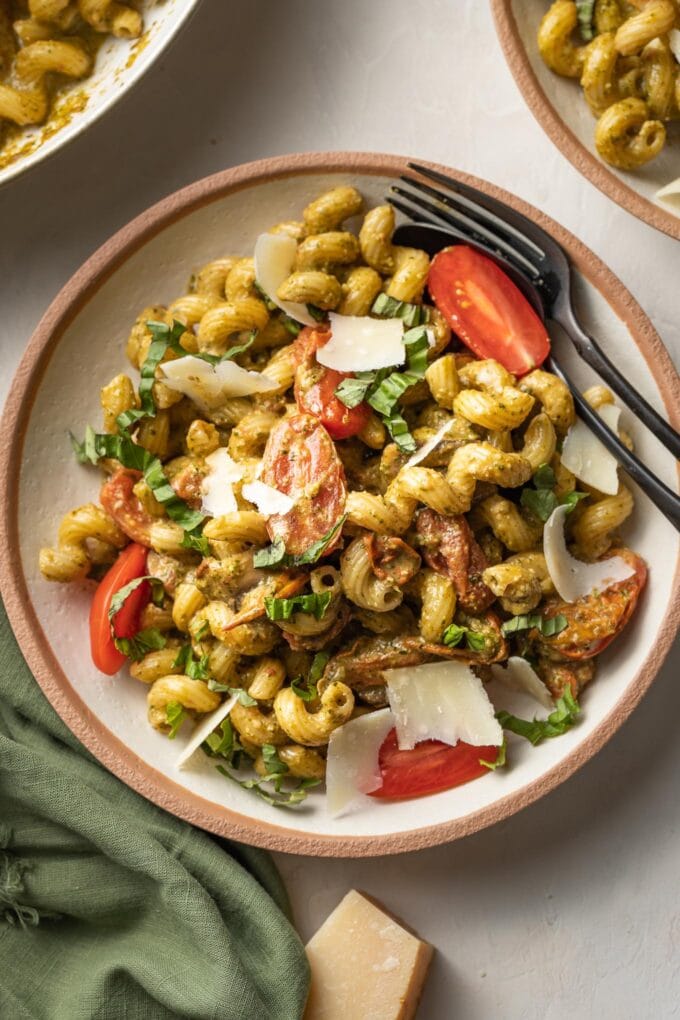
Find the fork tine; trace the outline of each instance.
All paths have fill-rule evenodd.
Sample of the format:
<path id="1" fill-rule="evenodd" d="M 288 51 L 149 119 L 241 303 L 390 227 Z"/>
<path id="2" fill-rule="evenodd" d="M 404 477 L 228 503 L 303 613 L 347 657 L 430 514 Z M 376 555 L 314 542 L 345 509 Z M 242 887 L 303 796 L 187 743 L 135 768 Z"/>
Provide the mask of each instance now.
<path id="1" fill-rule="evenodd" d="M 527 262 L 535 267 L 535 272 L 539 274 L 541 265 L 545 260 L 545 253 L 529 238 L 510 224 L 487 210 L 478 203 L 457 192 L 451 195 L 406 175 L 401 175 L 400 179 L 415 189 L 421 191 L 450 208 L 458 211 L 479 225 L 479 228 L 484 228 L 509 243 L 511 247 L 525 258 Z"/>
<path id="2" fill-rule="evenodd" d="M 494 254 L 499 253 L 508 261 L 531 279 L 538 280 L 541 275 L 539 270 L 511 245 L 485 227 L 478 224 L 461 212 L 444 208 L 439 207 L 417 193 L 413 194 L 397 186 L 392 185 L 390 191 L 409 200 L 418 209 L 425 209 L 433 217 L 449 226 L 455 227 L 459 233 L 463 234 L 466 240 L 470 239 L 483 246 Z"/>
<path id="3" fill-rule="evenodd" d="M 398 198 L 388 194 L 385 200 L 396 209 L 406 216 L 413 220 L 417 219 L 438 228 L 442 229 L 441 221 L 426 211 L 416 207 L 412 207 Z M 453 226 L 447 224 L 446 231 L 460 240 L 464 242 L 469 242 L 469 236 Z M 492 254 L 487 245 L 482 246 Z"/>
<path id="4" fill-rule="evenodd" d="M 467 197 L 497 219 L 500 225 L 511 226 L 523 237 L 526 242 L 533 245 L 541 254 L 552 260 L 566 261 L 561 248 L 546 231 L 524 215 L 501 201 L 481 191 L 450 176 L 413 162 L 408 162 L 407 166 L 422 175 L 444 185 L 456 193 Z"/>

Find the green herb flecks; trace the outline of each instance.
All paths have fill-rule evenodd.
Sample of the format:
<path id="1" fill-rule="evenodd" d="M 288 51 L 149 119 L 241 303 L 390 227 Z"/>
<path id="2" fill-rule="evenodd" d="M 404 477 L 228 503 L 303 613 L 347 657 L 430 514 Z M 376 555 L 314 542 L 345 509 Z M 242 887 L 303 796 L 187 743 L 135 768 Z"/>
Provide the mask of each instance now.
<path id="1" fill-rule="evenodd" d="M 594 37 L 594 16 L 595 0 L 576 0 L 576 8 L 577 12 L 579 29 L 581 37 L 585 42 L 591 41 Z"/>
<path id="2" fill-rule="evenodd" d="M 324 616 L 332 597 L 330 592 L 302 594 L 287 598 L 265 597 L 264 602 L 265 611 L 268 618 L 274 622 L 290 620 L 293 615 L 299 612 L 312 615 L 317 620 L 321 620 Z"/>
<path id="3" fill-rule="evenodd" d="M 166 716 L 167 722 L 170 728 L 168 735 L 169 739 L 174 739 L 187 715 L 183 707 L 179 702 L 173 701 L 166 704 Z"/>
<path id="4" fill-rule="evenodd" d="M 501 629 L 502 634 L 507 637 L 512 634 L 536 628 L 545 637 L 554 637 L 563 631 L 568 625 L 568 620 L 562 613 L 546 619 L 540 614 L 522 614 L 513 617 L 502 624 Z"/>
<path id="5" fill-rule="evenodd" d="M 407 327 L 413 327 L 422 325 L 428 321 L 429 311 L 425 306 L 401 301 L 389 296 L 384 292 L 377 296 L 371 309 L 372 314 L 382 318 L 397 318 L 402 319 Z"/>
<path id="6" fill-rule="evenodd" d="M 555 703 L 555 710 L 544 720 L 524 720 L 504 711 L 498 712 L 495 717 L 503 728 L 523 737 L 535 746 L 545 739 L 562 735 L 573 726 L 581 708 L 568 687 L 563 694 Z"/>
<path id="7" fill-rule="evenodd" d="M 574 491 L 559 498 L 554 490 L 557 484 L 554 471 L 549 465 L 545 464 L 540 466 L 532 478 L 534 488 L 526 487 L 522 489 L 520 499 L 521 505 L 528 509 L 538 517 L 541 521 L 546 522 L 557 507 L 561 505 L 566 505 L 570 513 L 581 499 L 587 498 L 588 494 Z"/>
<path id="8" fill-rule="evenodd" d="M 305 553 L 295 555 L 286 553 L 284 540 L 280 537 L 275 538 L 270 545 L 256 553 L 253 557 L 253 565 L 257 568 L 267 568 L 281 566 L 301 566 L 316 562 L 334 540 L 344 524 L 347 515 L 343 514 L 333 527 L 320 539 L 311 545 Z"/>

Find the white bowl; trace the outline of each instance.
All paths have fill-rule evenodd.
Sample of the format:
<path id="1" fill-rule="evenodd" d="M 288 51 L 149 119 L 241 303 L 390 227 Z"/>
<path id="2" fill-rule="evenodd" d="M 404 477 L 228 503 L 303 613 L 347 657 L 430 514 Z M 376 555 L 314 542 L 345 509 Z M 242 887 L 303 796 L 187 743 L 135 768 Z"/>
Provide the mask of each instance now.
<path id="1" fill-rule="evenodd" d="M 251 253 L 256 235 L 280 219 L 295 217 L 312 196 L 343 181 L 356 185 L 370 203 L 380 202 L 389 182 L 406 169 L 403 158 L 361 154 L 304 154 L 251 164 L 207 178 L 161 202 L 123 229 L 90 259 L 63 289 L 36 330 L 12 387 L 6 414 L 0 481 L 7 495 L 0 546 L 5 603 L 26 658 L 50 700 L 77 736 L 112 771 L 151 800 L 202 827 L 242 841 L 292 852 L 339 856 L 383 854 L 413 849 L 457 838 L 507 816 L 554 787 L 597 751 L 632 710 L 658 669 L 677 627 L 680 591 L 675 574 L 679 536 L 640 493 L 625 538 L 649 563 L 650 580 L 635 617 L 623 636 L 602 656 L 600 675 L 584 697 L 582 720 L 568 734 L 537 747 L 516 743 L 510 767 L 457 789 L 408 802 L 382 802 L 334 820 L 326 811 L 324 795 L 313 793 L 300 810 L 282 813 L 219 775 L 203 755 L 190 770 L 178 772 L 174 764 L 185 735 L 171 742 L 147 725 L 144 685 L 122 674 L 110 679 L 97 672 L 90 661 L 87 620 L 92 584 L 62 586 L 44 582 L 37 567 L 39 547 L 52 543 L 63 512 L 98 497 L 99 474 L 75 463 L 67 432 L 82 433 L 86 424 L 100 422 L 99 387 L 124 368 L 123 341 L 139 308 L 180 295 L 192 270 L 221 253 Z M 620 282 L 577 240 L 537 211 L 488 184 L 460 175 L 536 219 L 565 246 L 577 267 L 576 292 L 583 321 L 652 403 L 677 418 L 679 384 L 668 356 L 647 318 Z M 630 424 L 643 459 L 672 485 L 675 463 L 652 436 Z M 567 348 L 559 354 L 581 384 L 593 378 Z"/>
<path id="2" fill-rule="evenodd" d="M 107 36 L 98 51 L 93 74 L 82 81 L 73 82 L 60 92 L 57 101 L 68 105 L 68 96 L 75 95 L 85 100 L 83 108 L 66 115 L 58 128 L 50 118 L 45 125 L 25 129 L 14 142 L 11 149 L 13 157 L 6 165 L 0 165 L 0 186 L 51 155 L 89 127 L 122 97 L 146 72 L 188 19 L 198 5 L 199 0 L 165 0 L 144 4 L 144 32 L 138 40 L 125 40 Z M 4 155 L 0 148 L 0 158 Z"/>
<path id="3" fill-rule="evenodd" d="M 621 171 L 605 163 L 598 154 L 594 143 L 595 121 L 577 81 L 562 77 L 552 72 L 541 58 L 536 41 L 539 24 L 549 5 L 548 0 L 490 0 L 500 41 L 517 84 L 537 120 L 566 158 L 601 191 L 635 216 L 671 236 L 680 239 L 680 199 L 675 198 L 672 204 L 655 199 L 656 192 L 680 176 L 680 124 L 672 122 L 667 124 L 668 140 L 660 155 L 638 171 L 633 172 Z"/>

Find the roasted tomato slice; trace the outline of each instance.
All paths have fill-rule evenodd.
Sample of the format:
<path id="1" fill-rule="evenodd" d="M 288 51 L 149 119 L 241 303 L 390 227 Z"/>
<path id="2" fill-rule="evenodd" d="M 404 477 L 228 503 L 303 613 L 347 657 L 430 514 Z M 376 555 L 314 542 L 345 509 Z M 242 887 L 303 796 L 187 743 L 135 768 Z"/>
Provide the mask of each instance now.
<path id="1" fill-rule="evenodd" d="M 380 749 L 379 764 L 382 777 L 382 786 L 369 795 L 380 798 L 407 798 L 435 793 L 460 785 L 487 774 L 489 769 L 482 761 L 493 763 L 497 760 L 499 750 L 498 746 L 474 746 L 461 741 L 454 746 L 432 740 L 423 741 L 410 750 L 398 750 L 396 730 L 392 729 L 388 734 Z"/>
<path id="2" fill-rule="evenodd" d="M 350 374 L 332 370 L 319 364 L 316 358 L 316 351 L 330 340 L 331 332 L 327 326 L 317 328 L 308 326 L 301 331 L 293 344 L 293 356 L 296 368 L 294 392 L 299 411 L 310 414 L 319 419 L 334 440 L 346 439 L 359 433 L 370 417 L 370 407 L 364 402 L 353 408 L 346 407 L 335 395 L 335 390 Z"/>
<path id="3" fill-rule="evenodd" d="M 370 560 L 372 569 L 377 578 L 381 580 L 389 580 L 400 587 L 406 585 L 417 573 L 421 563 L 421 559 L 417 552 L 401 539 L 388 536 L 380 536 L 372 533 L 364 536 L 363 541 Z"/>
<path id="4" fill-rule="evenodd" d="M 344 469 L 337 455 L 333 441 L 322 424 L 312 415 L 301 414 L 281 420 L 271 432 L 263 456 L 262 480 L 293 498 L 296 504 L 288 513 L 273 515 L 268 519 L 267 528 L 271 539 L 282 538 L 287 552 L 296 555 L 302 554 L 330 531 L 343 514 L 346 500 L 346 487 Z M 330 553 L 340 540 L 340 532 L 324 553 Z"/>
<path id="5" fill-rule="evenodd" d="M 428 288 L 432 299 L 461 341 L 480 358 L 494 358 L 513 374 L 522 375 L 542 364 L 549 354 L 550 342 L 544 324 L 519 289 L 493 260 L 465 245 L 457 245 L 440 251 L 432 261 L 428 278 Z"/>
<path id="6" fill-rule="evenodd" d="M 630 619 L 647 578 L 647 568 L 644 560 L 630 550 L 623 548 L 610 551 L 607 555 L 620 555 L 636 570 L 631 577 L 610 586 L 602 592 L 581 598 L 570 604 L 554 598 L 546 604 L 543 615 L 548 618 L 561 614 L 568 620 L 568 626 L 553 638 L 542 637 L 537 631 L 530 632 L 530 641 L 539 643 L 549 653 L 553 651 L 568 659 L 588 659 L 602 652 L 623 629 Z"/>
<path id="7" fill-rule="evenodd" d="M 476 541 L 464 515 L 445 516 L 427 508 L 419 513 L 416 520 L 417 540 L 426 563 L 436 572 L 450 579 L 455 587 L 459 605 L 464 611 L 475 614 L 484 611 L 494 600 L 495 596 L 482 580 L 482 572 L 488 565 L 484 552 Z"/>
<path id="8" fill-rule="evenodd" d="M 141 477 L 141 472 L 120 468 L 103 484 L 100 494 L 100 502 L 108 514 L 128 537 L 134 541 L 146 546 L 150 546 L 151 527 L 154 522 L 153 517 L 145 511 L 142 505 L 133 492 L 133 487 Z"/>
<path id="9" fill-rule="evenodd" d="M 131 581 L 146 574 L 147 549 L 142 545 L 133 542 L 125 548 L 101 581 L 95 593 L 90 612 L 90 633 L 92 658 L 95 665 L 101 672 L 112 675 L 118 671 L 126 661 L 126 657 L 115 647 L 111 628 L 117 637 L 132 637 L 139 632 L 139 618 L 142 610 L 150 600 L 151 588 L 149 582 L 143 582 L 128 596 L 111 624 L 108 615 L 112 598 L 118 591 Z"/>

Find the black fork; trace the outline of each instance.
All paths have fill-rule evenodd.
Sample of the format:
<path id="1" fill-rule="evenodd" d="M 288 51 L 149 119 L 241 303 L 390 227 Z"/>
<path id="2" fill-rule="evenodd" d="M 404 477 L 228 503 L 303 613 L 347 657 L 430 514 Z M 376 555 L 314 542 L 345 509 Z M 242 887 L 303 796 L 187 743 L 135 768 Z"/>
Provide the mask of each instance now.
<path id="1" fill-rule="evenodd" d="M 550 319 L 560 325 L 580 355 L 676 458 L 680 457 L 680 436 L 619 372 L 595 340 L 582 327 L 573 308 L 571 289 L 571 266 L 563 250 L 551 236 L 525 216 L 496 199 L 454 178 L 418 164 L 408 163 L 409 167 L 420 175 L 445 187 L 446 192 L 413 177 L 401 176 L 408 188 L 393 185 L 386 200 L 415 223 L 400 225 L 395 232 L 396 243 L 425 248 L 431 255 L 453 242 L 469 244 L 489 255 L 505 269 L 543 319 Z M 651 472 L 621 441 L 584 399 L 565 371 L 552 355 L 547 367 L 566 382 L 572 392 L 580 416 L 670 521 L 680 531 L 680 498 Z"/>

